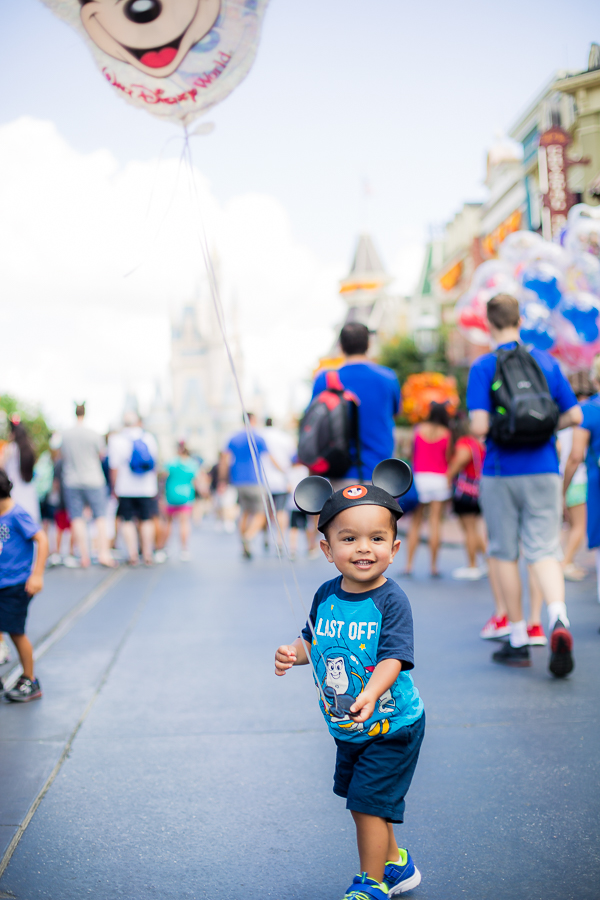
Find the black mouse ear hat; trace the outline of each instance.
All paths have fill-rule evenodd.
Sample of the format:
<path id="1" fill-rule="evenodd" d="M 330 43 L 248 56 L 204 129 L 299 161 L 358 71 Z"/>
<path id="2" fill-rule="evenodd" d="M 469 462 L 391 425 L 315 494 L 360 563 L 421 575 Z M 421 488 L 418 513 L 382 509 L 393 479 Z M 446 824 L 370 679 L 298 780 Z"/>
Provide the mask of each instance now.
<path id="1" fill-rule="evenodd" d="M 359 505 L 377 505 L 388 509 L 399 519 L 404 513 L 395 498 L 403 496 L 411 487 L 413 480 L 412 470 L 406 462 L 396 459 L 388 459 L 379 463 L 373 471 L 372 485 L 355 484 L 335 492 L 329 481 L 321 476 L 310 476 L 299 483 L 294 494 L 295 503 L 299 510 L 311 515 L 319 515 L 318 527 L 321 531 L 333 517 L 346 508 Z"/>

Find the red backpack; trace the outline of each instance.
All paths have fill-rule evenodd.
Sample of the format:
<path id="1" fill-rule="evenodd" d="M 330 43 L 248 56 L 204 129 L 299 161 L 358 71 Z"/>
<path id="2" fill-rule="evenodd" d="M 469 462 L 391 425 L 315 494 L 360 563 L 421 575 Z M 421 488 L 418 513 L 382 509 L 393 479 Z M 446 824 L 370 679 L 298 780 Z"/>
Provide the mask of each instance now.
<path id="1" fill-rule="evenodd" d="M 358 419 L 360 401 L 356 395 L 344 388 L 337 371 L 327 371 L 326 376 L 326 389 L 313 398 L 300 423 L 299 429 L 298 458 L 300 462 L 307 466 L 312 474 L 335 478 L 343 477 L 354 463 L 358 466 L 359 481 L 361 477 L 361 466 Z"/>

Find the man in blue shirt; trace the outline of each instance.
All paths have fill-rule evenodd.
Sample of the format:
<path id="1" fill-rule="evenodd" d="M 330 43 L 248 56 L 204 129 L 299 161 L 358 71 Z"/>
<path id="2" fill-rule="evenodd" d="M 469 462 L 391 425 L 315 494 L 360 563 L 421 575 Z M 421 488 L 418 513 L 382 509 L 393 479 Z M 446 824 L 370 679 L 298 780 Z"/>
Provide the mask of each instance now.
<path id="1" fill-rule="evenodd" d="M 237 488 L 239 505 L 241 510 L 239 528 L 244 558 L 251 559 L 250 543 L 265 525 L 266 519 L 263 507 L 262 491 L 258 479 L 247 433 L 245 429 L 232 436 L 219 463 L 218 491 L 225 491 L 228 481 Z M 248 413 L 248 419 L 251 432 L 253 436 L 258 457 L 269 452 L 264 439 L 254 430 L 256 419 L 253 413 Z M 273 465 L 278 468 L 277 463 L 273 461 Z"/>
<path id="2" fill-rule="evenodd" d="M 364 482 L 370 482 L 373 470 L 378 463 L 394 455 L 394 417 L 400 410 L 400 387 L 396 374 L 389 368 L 376 364 L 368 359 L 369 333 L 367 327 L 361 323 L 351 322 L 343 327 L 340 336 L 340 345 L 345 358 L 344 364 L 339 370 L 339 376 L 344 388 L 354 393 L 360 401 L 359 414 L 359 432 L 361 467 L 360 479 Z M 358 466 L 353 465 L 342 479 L 331 479 L 336 490 L 355 483 L 359 478 Z M 313 399 L 326 389 L 326 373 L 323 369 L 316 377 L 313 388 Z"/>
<path id="3" fill-rule="evenodd" d="M 518 567 L 519 546 L 537 581 L 547 604 L 551 637 L 550 671 L 557 677 L 564 677 L 573 669 L 572 643 L 565 603 L 564 579 L 560 561 L 560 530 L 562 519 L 562 492 L 554 437 L 542 444 L 513 447 L 497 445 L 489 436 L 490 416 L 494 410 L 490 389 L 495 378 L 497 357 L 495 352 L 478 358 L 471 368 L 467 390 L 467 400 L 473 435 L 482 438 L 487 437 L 487 449 L 481 486 L 481 501 L 489 536 L 489 553 L 495 569 L 501 598 L 506 606 L 510 623 L 510 639 L 492 656 L 495 662 L 513 666 L 530 666 L 529 641 L 522 611 L 520 578 Z M 558 428 L 580 424 L 582 417 L 575 395 L 555 360 L 545 352 L 533 348 L 531 354 L 539 365 L 548 383 L 548 389 L 559 409 Z M 501 293 L 487 303 L 487 313 L 492 343 L 498 349 L 511 349 L 519 340 L 520 311 L 518 301 L 513 297 Z"/>

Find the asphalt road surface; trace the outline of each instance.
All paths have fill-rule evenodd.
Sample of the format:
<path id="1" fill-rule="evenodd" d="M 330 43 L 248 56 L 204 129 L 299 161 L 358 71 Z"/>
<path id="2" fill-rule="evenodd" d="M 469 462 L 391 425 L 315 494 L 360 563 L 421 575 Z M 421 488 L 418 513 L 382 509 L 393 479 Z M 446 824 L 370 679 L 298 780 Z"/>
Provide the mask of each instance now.
<path id="1" fill-rule="evenodd" d="M 67 900 L 121 898 L 125 899 L 340 900 L 358 867 L 352 822 L 342 800 L 331 792 L 335 748 L 320 715 L 309 668 L 296 669 L 280 680 L 272 672 L 275 646 L 294 639 L 303 616 L 288 566 L 283 569 L 273 554 L 242 561 L 235 536 L 216 534 L 208 524 L 194 534 L 193 561 L 118 573 L 50 571 L 45 591 L 32 606 L 31 632 L 38 643 L 51 634 L 37 666 L 44 699 L 27 705 L 0 703 L 0 854 L 13 853 L 0 880 L 0 898 Z M 404 585 L 413 605 L 416 643 L 415 681 L 424 699 L 429 724 L 416 774 L 407 799 L 406 822 L 396 830 L 400 844 L 409 848 L 424 877 L 421 886 L 407 896 L 423 900 L 598 900 L 600 893 L 600 615 L 593 578 L 567 588 L 576 653 L 574 675 L 559 682 L 547 674 L 547 650 L 534 647 L 532 669 L 506 670 L 489 662 L 493 646 L 478 639 L 478 631 L 491 612 L 488 584 L 429 580 L 423 571 Z M 307 607 L 317 586 L 335 574 L 325 561 L 299 561 L 294 568 Z M 462 551 L 444 549 L 441 562 L 446 573 L 462 562 Z M 285 594 L 284 573 L 296 613 Z"/>

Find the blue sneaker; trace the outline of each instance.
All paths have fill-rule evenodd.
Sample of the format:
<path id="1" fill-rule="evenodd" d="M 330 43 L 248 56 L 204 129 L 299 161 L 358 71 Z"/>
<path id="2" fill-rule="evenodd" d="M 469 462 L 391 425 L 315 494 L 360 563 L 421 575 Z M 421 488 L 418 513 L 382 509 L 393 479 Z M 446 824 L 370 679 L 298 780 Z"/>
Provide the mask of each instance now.
<path id="1" fill-rule="evenodd" d="M 399 860 L 396 862 L 387 862 L 385 867 L 384 880 L 388 888 L 388 898 L 411 890 L 419 885 L 421 881 L 421 874 L 414 864 L 413 860 L 407 850 L 399 848 Z"/>
<path id="2" fill-rule="evenodd" d="M 354 877 L 353 882 L 348 889 L 342 900 L 388 900 L 389 894 L 388 887 L 385 882 L 380 883 L 373 879 L 369 878 L 366 872 Z"/>

